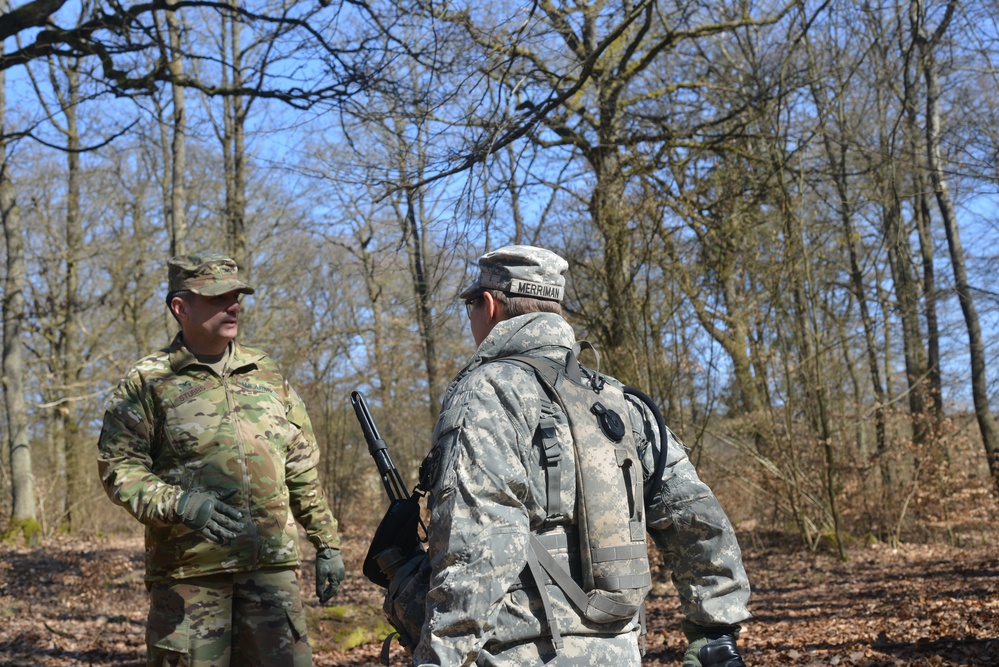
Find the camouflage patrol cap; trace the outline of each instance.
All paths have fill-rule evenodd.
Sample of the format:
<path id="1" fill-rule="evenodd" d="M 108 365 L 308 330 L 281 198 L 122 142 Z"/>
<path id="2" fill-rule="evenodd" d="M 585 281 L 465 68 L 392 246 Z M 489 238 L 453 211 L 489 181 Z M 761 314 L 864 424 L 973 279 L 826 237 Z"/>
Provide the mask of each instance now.
<path id="1" fill-rule="evenodd" d="M 169 292 L 187 291 L 206 296 L 215 296 L 235 291 L 252 294 L 255 290 L 237 278 L 238 268 L 235 261 L 221 254 L 192 254 L 172 257 L 168 262 L 168 272 Z"/>
<path id="2" fill-rule="evenodd" d="M 560 302 L 564 296 L 565 276 L 569 264 L 554 252 L 534 246 L 510 245 L 484 254 L 478 260 L 479 274 L 475 281 L 458 295 L 462 299 L 467 299 L 484 290 L 493 289 L 500 290 L 512 296 L 521 296 Z"/>

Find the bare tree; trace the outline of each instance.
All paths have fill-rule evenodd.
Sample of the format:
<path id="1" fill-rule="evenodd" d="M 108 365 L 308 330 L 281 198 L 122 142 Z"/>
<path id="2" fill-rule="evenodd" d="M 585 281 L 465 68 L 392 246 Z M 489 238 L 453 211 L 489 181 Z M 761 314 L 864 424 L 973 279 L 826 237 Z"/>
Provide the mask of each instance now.
<path id="1" fill-rule="evenodd" d="M 172 101 L 171 150 L 171 170 L 168 226 L 169 231 L 171 256 L 185 254 L 187 230 L 186 215 L 186 155 L 187 127 L 185 89 L 179 83 L 183 77 L 183 66 L 181 44 L 181 26 L 177 11 L 165 11 L 165 18 L 167 26 L 169 59 L 170 85 Z M 175 4 L 172 0 L 168 0 L 168 4 Z"/>
<path id="2" fill-rule="evenodd" d="M 222 107 L 222 130 L 219 137 L 223 148 L 225 182 L 226 186 L 224 212 L 227 246 L 227 250 L 240 266 L 248 271 L 246 223 L 246 190 L 247 174 L 245 136 L 245 127 L 253 98 L 242 95 L 224 96 Z M 233 11 L 221 13 L 221 41 L 222 81 L 233 88 L 240 89 L 245 85 L 243 71 L 245 67 L 241 23 L 235 11 L 236 3 L 232 1 Z M 266 63 L 256 68 L 261 74 L 266 70 Z"/>
<path id="3" fill-rule="evenodd" d="M 26 39 L 15 51 L 0 56 L 0 71 L 53 56 L 92 59 L 100 64 L 102 83 L 117 94 L 141 94 L 155 89 L 161 82 L 170 82 L 212 95 L 251 95 L 279 100 L 304 108 L 323 103 L 337 103 L 355 93 L 362 82 L 368 82 L 376 74 L 381 61 L 392 54 L 378 53 L 370 46 L 363 24 L 369 13 L 365 6 L 354 3 L 247 2 L 236 5 L 228 0 L 154 0 L 150 2 L 98 2 L 85 21 L 63 25 L 69 0 L 34 0 L 0 15 L 0 39 L 18 36 Z M 250 83 L 248 88 L 237 82 L 226 82 L 217 75 L 208 77 L 203 68 L 197 76 L 182 73 L 176 66 L 177 51 L 172 52 L 158 25 L 157 14 L 190 11 L 233 15 L 255 34 L 255 41 L 270 44 L 271 60 L 283 60 L 286 66 L 281 75 Z M 218 57 L 196 49 L 205 43 L 191 39 L 185 59 L 213 63 Z M 310 63 L 323 63 L 319 71 Z"/>
<path id="4" fill-rule="evenodd" d="M 36 544 L 40 537 L 40 526 L 37 520 L 35 494 L 30 441 L 27 426 L 28 418 L 24 390 L 24 335 L 26 270 L 24 256 L 24 233 L 11 177 L 7 143 L 5 75 L 0 72 L 0 208 L 6 245 L 6 271 L 3 294 L 3 381 L 8 447 L 11 474 L 12 514 L 6 534 L 21 533 L 29 544 Z"/>
<path id="5" fill-rule="evenodd" d="M 52 128 L 62 139 L 58 147 L 65 160 L 65 193 L 63 208 L 62 234 L 50 263 L 56 270 L 51 277 L 59 276 L 59 296 L 52 300 L 49 325 L 44 329 L 48 342 L 49 355 L 45 361 L 55 381 L 43 390 L 50 413 L 58 477 L 62 483 L 56 485 L 56 512 L 69 527 L 74 527 L 74 503 L 86 497 L 87 474 L 76 406 L 80 389 L 82 330 L 82 309 L 80 279 L 84 232 L 81 207 L 82 170 L 81 155 L 86 149 L 82 144 L 79 122 L 79 111 L 84 96 L 81 90 L 82 65 L 78 58 L 64 59 L 53 57 L 37 64 L 47 75 L 48 88 L 54 99 L 49 101 L 40 79 L 30 66 L 27 70 L 38 100 Z"/>
<path id="6" fill-rule="evenodd" d="M 910 22 L 926 85 L 926 138 L 927 166 L 946 234 L 955 284 L 968 335 L 971 372 L 971 387 L 976 416 L 989 468 L 997 489 L 999 489 L 999 430 L 989 404 L 986 377 L 986 358 L 980 322 L 968 279 L 964 253 L 955 208 L 950 195 L 942 157 L 939 101 L 940 93 L 936 57 L 937 46 L 950 25 L 957 5 L 956 0 L 949 0 L 943 17 L 932 32 L 926 24 L 927 12 L 922 0 L 913 0 L 910 5 Z"/>
<path id="7" fill-rule="evenodd" d="M 636 275 L 646 258 L 641 242 L 648 234 L 635 234 L 636 220 L 651 220 L 657 203 L 648 201 L 640 180 L 658 169 L 666 151 L 700 133 L 716 121 L 691 114 L 683 117 L 669 109 L 673 99 L 698 96 L 697 73 L 670 65 L 670 56 L 686 50 L 696 53 L 700 47 L 739 30 L 775 24 L 789 7 L 772 9 L 693 2 L 670 3 L 646 0 L 610 6 L 601 3 L 540 3 L 522 12 L 498 6 L 480 7 L 467 11 L 448 5 L 404 5 L 411 13 L 427 12 L 429 22 L 453 29 L 445 37 L 457 40 L 451 48 L 465 55 L 449 65 L 476 88 L 467 92 L 490 103 L 452 110 L 465 131 L 458 145 L 449 145 L 439 164 L 440 176 L 467 169 L 524 137 L 553 154 L 562 153 L 577 162 L 578 181 L 572 187 L 585 201 L 588 220 L 599 242 L 599 256 L 581 252 L 595 266 L 591 274 L 599 279 L 603 305 L 588 318 L 581 309 L 582 325 L 609 354 L 611 369 L 627 380 L 636 382 L 639 366 L 627 351 L 640 349 Z"/>

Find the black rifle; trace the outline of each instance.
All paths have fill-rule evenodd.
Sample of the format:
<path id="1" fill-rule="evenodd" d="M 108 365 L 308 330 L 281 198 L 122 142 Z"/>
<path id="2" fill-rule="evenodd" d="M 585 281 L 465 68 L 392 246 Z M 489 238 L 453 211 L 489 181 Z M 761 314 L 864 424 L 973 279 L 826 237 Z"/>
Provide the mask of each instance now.
<path id="1" fill-rule="evenodd" d="M 426 528 L 421 519 L 419 499 L 424 495 L 419 486 L 411 493 L 407 492 L 404 482 L 389 453 L 387 444 L 381 437 L 362 394 L 354 390 L 350 395 L 351 403 L 389 499 L 390 505 L 373 538 L 362 568 L 364 575 L 374 583 L 388 589 L 393 572 L 403 563 L 422 551 L 420 533 L 426 536 Z"/>
<path id="2" fill-rule="evenodd" d="M 383 484 L 390 501 L 404 500 L 409 497 L 400 474 L 390 456 L 387 443 L 382 438 L 368 408 L 363 394 L 357 391 L 353 391 L 350 396 L 350 400 L 368 446 L 369 452 L 375 462 Z"/>

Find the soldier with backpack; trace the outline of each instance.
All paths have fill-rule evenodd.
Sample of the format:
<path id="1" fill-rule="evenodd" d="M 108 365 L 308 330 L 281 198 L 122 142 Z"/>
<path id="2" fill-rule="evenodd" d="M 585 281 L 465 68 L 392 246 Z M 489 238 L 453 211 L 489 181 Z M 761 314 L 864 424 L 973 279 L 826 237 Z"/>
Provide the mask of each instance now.
<path id="1" fill-rule="evenodd" d="M 643 616 L 638 609 L 650 582 L 644 544 L 646 530 L 661 549 L 681 598 L 688 646 L 684 667 L 743 667 L 736 645 L 740 623 L 751 618 L 747 606 L 750 590 L 733 528 L 709 488 L 699 479 L 684 450 L 640 392 L 625 389 L 616 380 L 579 366 L 575 358 L 580 349 L 570 325 L 560 316 L 567 262 L 551 251 L 529 246 L 508 246 L 481 256 L 477 280 L 462 293 L 477 351 L 449 385 L 433 438 L 433 448 L 420 470 L 420 486 L 429 493 L 428 554 L 411 558 L 402 568 L 393 568 L 385 609 L 414 654 L 414 665 L 640 665 Z M 580 452 L 584 444 L 604 460 Z"/>

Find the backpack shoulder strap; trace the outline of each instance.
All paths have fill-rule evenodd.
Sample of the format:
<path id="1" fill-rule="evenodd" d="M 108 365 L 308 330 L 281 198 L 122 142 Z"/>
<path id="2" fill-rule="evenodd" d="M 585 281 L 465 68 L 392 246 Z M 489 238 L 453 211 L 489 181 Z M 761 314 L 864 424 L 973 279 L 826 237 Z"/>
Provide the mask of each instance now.
<path id="1" fill-rule="evenodd" d="M 556 384 L 560 370 L 565 370 L 558 367 L 557 363 L 545 358 L 522 355 L 512 355 L 496 359 L 495 361 L 506 361 L 517 362 L 531 367 L 547 387 L 553 390 Z"/>
<path id="2" fill-rule="evenodd" d="M 561 477 L 562 445 L 557 436 L 556 422 L 554 418 L 555 408 L 550 395 L 558 378 L 559 370 L 553 363 L 539 358 L 518 355 L 497 359 L 531 367 L 545 390 L 541 396 L 541 418 L 537 429 L 540 434 L 546 474 L 546 517 L 543 527 L 559 524 L 564 517 L 561 505 Z"/>

